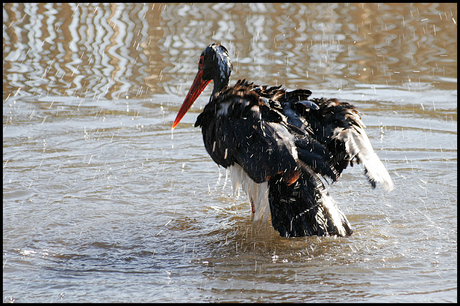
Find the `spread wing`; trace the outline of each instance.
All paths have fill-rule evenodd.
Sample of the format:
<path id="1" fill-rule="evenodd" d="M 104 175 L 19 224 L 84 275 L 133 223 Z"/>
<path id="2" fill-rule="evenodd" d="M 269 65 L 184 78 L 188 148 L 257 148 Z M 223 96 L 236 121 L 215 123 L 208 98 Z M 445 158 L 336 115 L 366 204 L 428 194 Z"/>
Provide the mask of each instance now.
<path id="1" fill-rule="evenodd" d="M 316 172 L 337 179 L 337 173 L 331 163 L 332 157 L 325 146 L 312 137 L 311 131 L 302 130 L 290 124 L 281 106 L 276 100 L 286 92 L 278 87 L 262 90 L 257 86 L 240 81 L 237 85 L 222 92 L 209 103 L 197 119 L 196 126 L 202 126 L 205 146 L 208 152 L 215 162 L 225 167 L 231 166 L 236 163 L 257 183 L 262 183 L 277 175 L 282 174 L 283 178 L 289 182 L 293 182 L 298 177 L 300 168 L 308 166 Z"/>
<path id="2" fill-rule="evenodd" d="M 347 167 L 349 163 L 353 166 L 353 161 L 360 163 L 364 166 L 364 172 L 373 188 L 378 183 L 382 185 L 385 190 L 390 191 L 394 188 L 393 182 L 387 170 L 375 152 L 365 131 L 365 126 L 358 112 L 351 104 L 344 102 L 340 102 L 335 99 L 326 99 L 322 98 L 309 101 L 301 101 L 291 104 L 295 111 L 296 116 L 290 115 L 289 120 L 295 125 L 304 129 L 307 127 L 311 129 L 315 138 L 326 147 L 332 156 L 332 163 L 334 168 L 339 174 Z M 312 108 L 311 103 L 317 104 Z"/>

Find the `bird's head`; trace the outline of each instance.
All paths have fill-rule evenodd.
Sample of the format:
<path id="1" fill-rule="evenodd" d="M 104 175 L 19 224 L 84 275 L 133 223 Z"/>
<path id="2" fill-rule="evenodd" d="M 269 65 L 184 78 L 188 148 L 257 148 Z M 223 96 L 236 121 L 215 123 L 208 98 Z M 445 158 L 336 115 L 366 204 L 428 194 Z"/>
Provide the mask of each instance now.
<path id="1" fill-rule="evenodd" d="M 232 64 L 229 57 L 227 49 L 222 45 L 213 43 L 205 48 L 201 54 L 198 65 L 198 72 L 180 109 L 172 126 L 173 130 L 175 128 L 198 97 L 206 87 L 213 79 L 214 82 L 214 87 L 212 96 L 220 91 L 228 85 L 230 75 L 232 68 Z"/>

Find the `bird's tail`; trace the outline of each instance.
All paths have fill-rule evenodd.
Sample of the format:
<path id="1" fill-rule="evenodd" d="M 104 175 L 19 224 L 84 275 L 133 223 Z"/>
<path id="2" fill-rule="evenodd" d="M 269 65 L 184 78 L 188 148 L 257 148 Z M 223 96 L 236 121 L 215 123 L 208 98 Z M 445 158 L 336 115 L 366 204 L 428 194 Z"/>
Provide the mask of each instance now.
<path id="1" fill-rule="evenodd" d="M 333 200 L 328 194 L 323 184 L 314 173 L 310 173 L 308 169 L 303 169 L 300 177 L 295 183 L 288 185 L 281 176 L 271 178 L 268 183 L 269 187 L 269 200 L 272 223 L 273 227 L 284 237 L 297 237 L 317 235 L 322 236 L 334 235 L 341 236 L 350 236 L 353 232 L 350 225 L 346 217 Z"/>

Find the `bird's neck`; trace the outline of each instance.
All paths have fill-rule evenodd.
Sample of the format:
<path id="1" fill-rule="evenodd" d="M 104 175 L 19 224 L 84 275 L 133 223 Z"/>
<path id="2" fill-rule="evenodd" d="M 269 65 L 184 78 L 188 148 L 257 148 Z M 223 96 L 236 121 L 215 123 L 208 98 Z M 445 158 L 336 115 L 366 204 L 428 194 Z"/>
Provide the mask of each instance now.
<path id="1" fill-rule="evenodd" d="M 214 74 L 213 80 L 214 86 L 212 96 L 214 96 L 224 89 L 224 88 L 228 86 L 232 68 L 232 65 L 230 61 L 227 56 L 221 55 L 216 55 L 217 62 L 214 68 L 215 73 Z"/>
<path id="2" fill-rule="evenodd" d="M 227 78 L 218 78 L 213 80 L 214 86 L 211 98 L 215 96 L 226 87 L 228 86 L 229 81 L 229 77 L 225 77 Z"/>

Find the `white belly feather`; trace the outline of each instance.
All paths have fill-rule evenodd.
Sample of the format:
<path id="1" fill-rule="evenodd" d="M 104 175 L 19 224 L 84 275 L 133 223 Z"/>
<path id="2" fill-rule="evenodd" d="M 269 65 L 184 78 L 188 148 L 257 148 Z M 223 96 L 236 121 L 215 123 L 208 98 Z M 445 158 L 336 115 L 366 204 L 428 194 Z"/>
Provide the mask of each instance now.
<path id="1" fill-rule="evenodd" d="M 232 183 L 234 194 L 240 186 L 247 194 L 253 210 L 254 216 L 254 221 L 258 221 L 263 219 L 264 224 L 270 216 L 270 208 L 268 198 L 268 182 L 260 183 L 261 184 L 256 183 L 248 176 L 240 165 L 236 164 L 229 167 Z"/>

